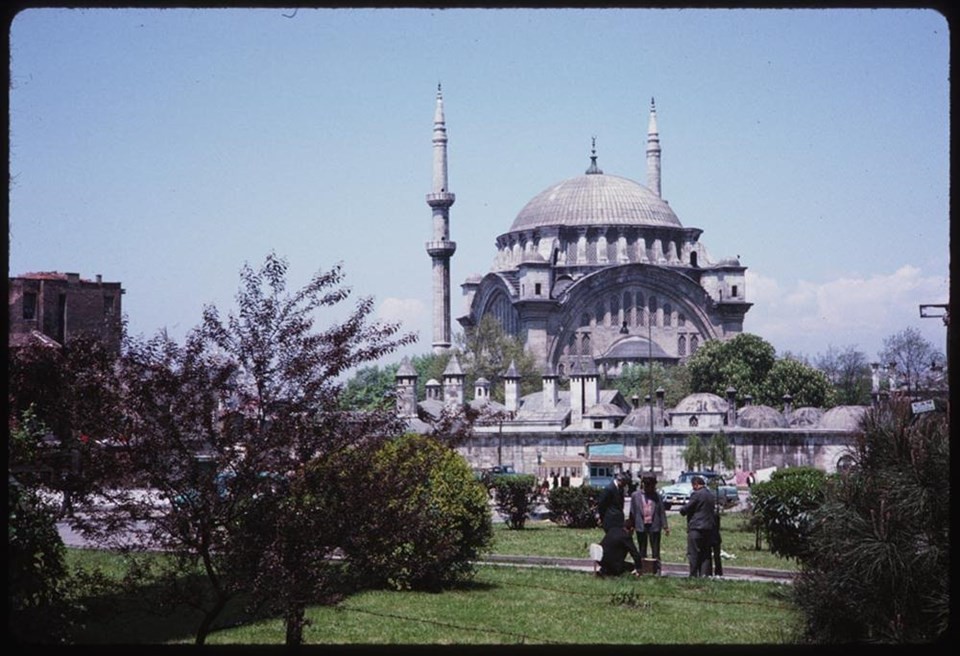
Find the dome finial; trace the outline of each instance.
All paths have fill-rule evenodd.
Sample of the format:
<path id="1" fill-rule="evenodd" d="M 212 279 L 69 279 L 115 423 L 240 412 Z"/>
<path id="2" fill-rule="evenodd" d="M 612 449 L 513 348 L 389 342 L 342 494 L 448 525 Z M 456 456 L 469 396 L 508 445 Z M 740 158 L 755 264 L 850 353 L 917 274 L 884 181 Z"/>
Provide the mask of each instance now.
<path id="1" fill-rule="evenodd" d="M 591 162 L 590 167 L 586 170 L 586 174 L 601 174 L 604 172 L 598 168 L 596 160 L 597 160 L 596 149 L 596 137 L 594 136 L 592 137 L 591 158 L 590 156 Z"/>

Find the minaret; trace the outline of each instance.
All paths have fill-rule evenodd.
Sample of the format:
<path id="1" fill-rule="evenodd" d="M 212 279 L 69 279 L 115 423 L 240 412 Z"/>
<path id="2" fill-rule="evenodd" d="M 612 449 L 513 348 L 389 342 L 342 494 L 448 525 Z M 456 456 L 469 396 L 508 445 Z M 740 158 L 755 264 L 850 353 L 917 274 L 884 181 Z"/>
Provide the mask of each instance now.
<path id="1" fill-rule="evenodd" d="M 432 260 L 433 278 L 433 350 L 436 355 L 445 352 L 451 345 L 450 259 L 456 249 L 456 243 L 449 240 L 449 209 L 455 200 L 454 194 L 448 192 L 447 169 L 447 140 L 441 88 L 438 83 L 433 132 L 433 163 L 432 192 L 426 195 L 427 204 L 432 208 L 433 220 L 433 240 L 426 242 L 426 249 Z"/>
<path id="2" fill-rule="evenodd" d="M 658 197 L 662 197 L 661 190 L 661 150 L 658 131 L 654 98 L 651 98 L 650 113 L 648 128 L 647 147 L 647 185 Z"/>

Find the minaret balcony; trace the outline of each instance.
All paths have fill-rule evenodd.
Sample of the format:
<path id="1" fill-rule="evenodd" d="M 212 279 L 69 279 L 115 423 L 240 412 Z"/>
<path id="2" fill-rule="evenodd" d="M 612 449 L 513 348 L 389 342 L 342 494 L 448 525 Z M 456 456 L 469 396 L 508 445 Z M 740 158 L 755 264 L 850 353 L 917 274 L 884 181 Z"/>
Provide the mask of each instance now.
<path id="1" fill-rule="evenodd" d="M 431 257 L 449 257 L 453 255 L 456 250 L 456 242 L 445 240 L 439 240 L 437 241 L 430 241 L 426 242 L 426 250 Z"/>
<path id="2" fill-rule="evenodd" d="M 437 193 L 431 193 L 426 195 L 426 201 L 429 206 L 435 208 L 441 208 L 450 207 L 455 201 L 455 194 L 447 192 L 439 192 Z"/>

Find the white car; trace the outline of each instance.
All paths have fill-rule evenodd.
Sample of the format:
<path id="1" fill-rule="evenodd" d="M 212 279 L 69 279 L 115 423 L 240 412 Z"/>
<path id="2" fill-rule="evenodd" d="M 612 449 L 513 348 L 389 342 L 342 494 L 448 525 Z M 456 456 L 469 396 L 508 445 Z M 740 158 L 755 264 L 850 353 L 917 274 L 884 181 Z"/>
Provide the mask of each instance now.
<path id="1" fill-rule="evenodd" d="M 675 506 L 682 506 L 688 502 L 692 489 L 692 479 L 696 476 L 702 477 L 709 488 L 716 494 L 720 506 L 726 508 L 739 504 L 739 489 L 734 485 L 728 484 L 723 476 L 715 472 L 708 471 L 706 472 L 682 472 L 676 482 L 659 490 L 660 494 L 664 501 L 664 507 L 668 510 Z"/>

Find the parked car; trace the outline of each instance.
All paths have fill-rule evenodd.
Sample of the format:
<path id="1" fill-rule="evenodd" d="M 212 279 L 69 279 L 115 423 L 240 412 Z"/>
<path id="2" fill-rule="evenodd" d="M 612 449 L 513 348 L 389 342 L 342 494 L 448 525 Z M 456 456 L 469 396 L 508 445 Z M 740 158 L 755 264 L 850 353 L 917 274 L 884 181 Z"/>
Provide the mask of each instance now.
<path id="1" fill-rule="evenodd" d="M 731 507 L 739 503 L 739 491 L 736 485 L 728 483 L 721 474 L 710 471 L 697 471 L 695 472 L 682 472 L 674 484 L 663 487 L 660 492 L 664 502 L 664 507 L 668 510 L 675 506 L 682 506 L 688 502 L 692 489 L 692 479 L 696 476 L 701 476 L 709 488 L 714 491 L 718 499 L 719 505 L 725 508 Z"/>

